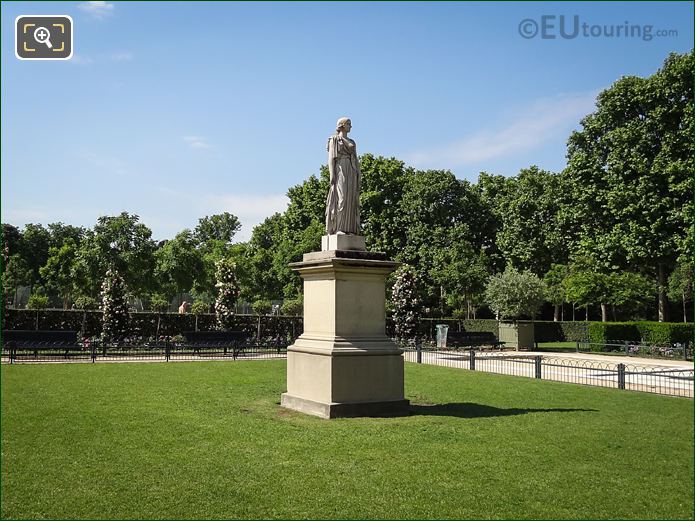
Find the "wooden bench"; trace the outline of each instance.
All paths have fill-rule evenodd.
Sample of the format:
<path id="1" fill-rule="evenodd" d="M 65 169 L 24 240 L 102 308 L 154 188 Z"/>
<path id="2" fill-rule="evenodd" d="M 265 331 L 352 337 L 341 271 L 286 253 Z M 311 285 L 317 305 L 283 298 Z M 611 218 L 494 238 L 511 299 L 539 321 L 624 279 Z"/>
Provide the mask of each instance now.
<path id="1" fill-rule="evenodd" d="M 8 330 L 3 330 L 2 335 L 2 345 L 3 351 L 9 351 L 10 358 L 16 358 L 18 351 L 31 351 L 36 359 L 39 352 L 58 351 L 62 352 L 66 359 L 71 352 L 83 352 L 85 348 L 77 342 L 77 331 Z"/>
<path id="2" fill-rule="evenodd" d="M 185 343 L 184 347 L 189 347 L 193 349 L 194 354 L 200 354 L 201 349 L 210 348 L 218 348 L 223 350 L 224 355 L 228 354 L 228 349 L 232 348 L 233 358 L 236 358 L 243 348 L 250 335 L 244 331 L 184 331 L 183 335 L 185 339 Z"/>
<path id="3" fill-rule="evenodd" d="M 454 331 L 448 331 L 447 338 L 447 347 L 459 348 L 460 347 L 486 347 L 504 349 L 505 343 L 498 340 L 492 332 L 468 332 L 464 331 L 460 332 Z"/>

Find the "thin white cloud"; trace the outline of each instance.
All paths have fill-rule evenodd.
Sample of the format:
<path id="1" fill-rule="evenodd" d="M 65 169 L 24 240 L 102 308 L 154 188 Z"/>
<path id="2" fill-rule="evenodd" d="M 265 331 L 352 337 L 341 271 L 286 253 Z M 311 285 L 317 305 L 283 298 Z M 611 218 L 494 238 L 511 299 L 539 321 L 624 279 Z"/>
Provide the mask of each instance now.
<path id="1" fill-rule="evenodd" d="M 133 53 L 126 51 L 122 51 L 118 52 L 114 52 L 109 55 L 109 58 L 111 61 L 118 62 L 132 61 L 134 57 Z"/>
<path id="2" fill-rule="evenodd" d="M 445 145 L 424 150 L 411 154 L 407 159 L 417 167 L 446 168 L 474 164 L 534 149 L 551 139 L 571 125 L 577 125 L 581 118 L 594 110 L 595 99 L 599 91 L 593 91 L 588 93 L 568 94 L 537 100 L 529 107 L 515 114 L 504 127 L 496 129 L 485 129 L 469 135 L 458 141 Z"/>
<path id="3" fill-rule="evenodd" d="M 89 65 L 93 63 L 95 61 L 90 57 L 79 54 L 74 53 L 71 59 L 69 60 L 72 64 L 77 65 Z"/>
<path id="4" fill-rule="evenodd" d="M 89 1 L 78 4 L 78 8 L 84 12 L 97 19 L 102 19 L 109 16 L 113 14 L 114 8 L 114 4 L 106 1 Z"/>
<path id="5" fill-rule="evenodd" d="M 206 142 L 205 138 L 198 136 L 184 136 L 183 141 L 187 143 L 191 148 L 198 149 L 209 149 L 213 146 Z"/>

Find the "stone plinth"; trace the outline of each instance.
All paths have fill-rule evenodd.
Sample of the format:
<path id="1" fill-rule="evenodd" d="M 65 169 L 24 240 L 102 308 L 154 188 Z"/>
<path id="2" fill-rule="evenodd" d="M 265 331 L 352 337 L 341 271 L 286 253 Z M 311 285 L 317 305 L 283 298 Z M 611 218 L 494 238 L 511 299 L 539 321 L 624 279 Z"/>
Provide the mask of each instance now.
<path id="1" fill-rule="evenodd" d="M 331 251 L 336 250 L 340 251 L 349 250 L 366 251 L 365 237 L 363 236 L 348 234 L 331 234 L 322 236 L 322 251 Z"/>
<path id="2" fill-rule="evenodd" d="M 408 414 L 408 401 L 404 399 L 403 364 L 402 351 L 385 335 L 385 277 L 397 267 L 398 263 L 386 260 L 384 254 L 361 251 L 331 250 L 306 254 L 303 261 L 290 266 L 302 276 L 304 287 L 304 332 L 288 350 L 287 392 L 282 395 L 281 404 L 285 407 L 327 418 L 347 416 Z"/>

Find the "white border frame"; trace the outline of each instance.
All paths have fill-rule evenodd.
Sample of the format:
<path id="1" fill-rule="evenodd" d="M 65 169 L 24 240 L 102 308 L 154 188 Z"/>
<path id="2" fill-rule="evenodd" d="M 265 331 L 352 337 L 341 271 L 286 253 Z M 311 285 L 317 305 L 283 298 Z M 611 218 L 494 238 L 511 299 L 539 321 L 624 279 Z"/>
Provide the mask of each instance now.
<path id="1" fill-rule="evenodd" d="M 62 61 L 72 59 L 74 52 L 74 22 L 71 16 L 63 14 L 43 15 L 25 14 L 16 16 L 14 26 L 15 30 L 14 45 L 16 58 L 23 61 Z M 65 57 L 49 58 L 33 58 L 21 57 L 18 53 L 17 45 L 18 37 L 17 32 L 18 26 L 18 22 L 20 19 L 27 17 L 37 18 L 52 17 L 63 17 L 70 20 L 70 30 L 71 48 L 69 56 Z"/>

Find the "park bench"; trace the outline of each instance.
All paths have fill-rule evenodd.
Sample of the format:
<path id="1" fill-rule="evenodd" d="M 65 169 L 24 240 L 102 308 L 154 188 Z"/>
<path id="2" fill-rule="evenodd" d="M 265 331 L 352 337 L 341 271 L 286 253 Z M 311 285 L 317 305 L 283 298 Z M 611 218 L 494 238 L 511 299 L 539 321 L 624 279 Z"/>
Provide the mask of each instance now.
<path id="1" fill-rule="evenodd" d="M 66 359 L 71 352 L 84 352 L 84 347 L 77 340 L 77 331 L 71 331 L 11 330 L 3 330 L 2 335 L 2 345 L 3 351 L 9 352 L 11 358 L 17 358 L 17 352 L 29 352 L 33 353 L 34 357 L 38 358 L 40 352 L 44 354 L 52 352 L 61 352 Z"/>
<path id="2" fill-rule="evenodd" d="M 185 339 L 184 347 L 192 348 L 194 354 L 201 354 L 206 349 L 222 349 L 224 355 L 227 355 L 230 347 L 232 350 L 233 358 L 236 358 L 244 348 L 250 335 L 244 331 L 184 331 L 183 336 Z"/>
<path id="3" fill-rule="evenodd" d="M 462 347 L 486 347 L 504 349 L 505 345 L 505 342 L 500 342 L 492 332 L 484 332 L 448 331 L 447 336 L 447 347 L 459 348 Z"/>

